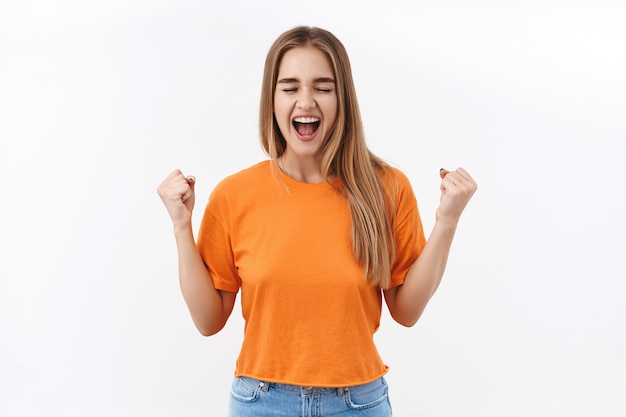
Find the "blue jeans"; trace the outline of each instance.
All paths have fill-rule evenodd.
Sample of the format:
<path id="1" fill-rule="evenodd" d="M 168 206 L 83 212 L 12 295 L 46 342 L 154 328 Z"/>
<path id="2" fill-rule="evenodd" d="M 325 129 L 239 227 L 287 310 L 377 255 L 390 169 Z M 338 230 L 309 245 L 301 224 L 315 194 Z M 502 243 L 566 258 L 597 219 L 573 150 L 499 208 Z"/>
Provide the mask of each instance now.
<path id="1" fill-rule="evenodd" d="M 384 377 L 366 384 L 345 388 L 326 388 L 304 387 L 262 381 L 247 377 L 237 377 L 232 381 L 230 404 L 230 417 L 323 417 L 327 416 L 342 417 L 356 416 L 369 417 L 392 417 L 392 412 L 388 394 L 388 388 Z"/>

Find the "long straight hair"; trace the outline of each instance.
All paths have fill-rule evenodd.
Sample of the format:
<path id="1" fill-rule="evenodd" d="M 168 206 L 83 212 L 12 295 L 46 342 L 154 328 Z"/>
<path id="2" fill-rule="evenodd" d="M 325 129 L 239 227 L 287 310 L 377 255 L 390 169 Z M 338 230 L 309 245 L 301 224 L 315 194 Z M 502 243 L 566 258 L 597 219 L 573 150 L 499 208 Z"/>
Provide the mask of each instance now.
<path id="1" fill-rule="evenodd" d="M 274 96 L 280 63 L 285 53 L 295 47 L 313 46 L 327 55 L 334 70 L 338 104 L 338 112 L 335 126 L 328 140 L 321 147 L 321 174 L 327 180 L 331 174 L 340 179 L 344 195 L 349 205 L 352 219 L 351 240 L 355 259 L 363 267 L 365 276 L 373 285 L 383 288 L 389 288 L 391 273 L 396 251 L 393 230 L 393 199 L 386 191 L 384 181 L 390 180 L 391 171 L 382 160 L 373 154 L 367 147 L 348 55 L 342 43 L 330 32 L 320 28 L 300 26 L 287 31 L 278 37 L 271 47 L 266 58 L 262 85 L 259 122 L 261 144 L 276 169 L 278 159 L 286 150 L 286 143 L 274 115 Z"/>

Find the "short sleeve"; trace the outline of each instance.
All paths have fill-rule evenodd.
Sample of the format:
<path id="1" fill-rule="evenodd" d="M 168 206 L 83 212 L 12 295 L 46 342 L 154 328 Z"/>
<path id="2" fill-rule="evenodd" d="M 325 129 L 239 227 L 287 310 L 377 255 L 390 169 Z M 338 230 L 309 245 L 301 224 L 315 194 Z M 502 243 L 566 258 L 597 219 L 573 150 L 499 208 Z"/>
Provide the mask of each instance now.
<path id="1" fill-rule="evenodd" d="M 197 244 L 201 257 L 208 269 L 216 289 L 232 292 L 237 292 L 241 284 L 236 267 L 231 243 L 229 213 L 230 204 L 226 192 L 225 194 L 219 183 L 210 196 L 202 219 L 198 235 Z"/>
<path id="2" fill-rule="evenodd" d="M 419 255 L 426 244 L 426 240 L 416 198 L 410 183 L 406 175 L 397 169 L 391 168 L 394 175 L 390 175 L 389 183 L 391 188 L 390 193 L 395 203 L 395 211 L 394 232 L 396 247 L 396 258 L 393 266 L 390 287 L 394 287 L 403 284 L 408 271 Z"/>

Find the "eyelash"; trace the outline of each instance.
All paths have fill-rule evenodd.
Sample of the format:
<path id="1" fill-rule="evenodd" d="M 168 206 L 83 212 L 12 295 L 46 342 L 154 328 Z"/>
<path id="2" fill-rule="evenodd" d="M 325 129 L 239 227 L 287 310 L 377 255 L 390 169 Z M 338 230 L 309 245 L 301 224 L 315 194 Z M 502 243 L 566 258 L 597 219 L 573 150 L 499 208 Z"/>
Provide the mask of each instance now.
<path id="1" fill-rule="evenodd" d="M 329 93 L 333 91 L 332 89 L 328 88 L 315 88 L 315 91 L 323 93 Z M 299 89 L 295 88 L 286 88 L 282 90 L 283 92 L 290 93 L 296 92 Z"/>

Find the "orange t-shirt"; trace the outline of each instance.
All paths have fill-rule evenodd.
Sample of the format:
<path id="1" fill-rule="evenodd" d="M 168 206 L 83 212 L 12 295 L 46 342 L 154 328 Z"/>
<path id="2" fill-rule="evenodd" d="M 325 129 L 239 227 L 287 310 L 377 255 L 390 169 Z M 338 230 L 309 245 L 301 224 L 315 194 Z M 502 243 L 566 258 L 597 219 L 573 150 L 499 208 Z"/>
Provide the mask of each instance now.
<path id="1" fill-rule="evenodd" d="M 388 369 L 380 357 L 372 338 L 380 323 L 383 292 L 364 279 L 362 269 L 354 259 L 350 239 L 351 217 L 347 201 L 327 183 L 318 184 L 300 183 L 281 173 L 280 181 L 267 160 L 226 178 L 217 185 L 209 198 L 198 235 L 198 246 L 217 289 L 236 292 L 241 288 L 241 303 L 245 326 L 243 343 L 237 362 L 235 375 L 252 377 L 266 381 L 306 386 L 339 387 L 367 383 L 385 374 Z M 395 229 L 397 257 L 392 273 L 392 287 L 402 284 L 406 273 L 426 243 L 414 195 L 406 175 L 391 167 L 397 179 Z"/>

